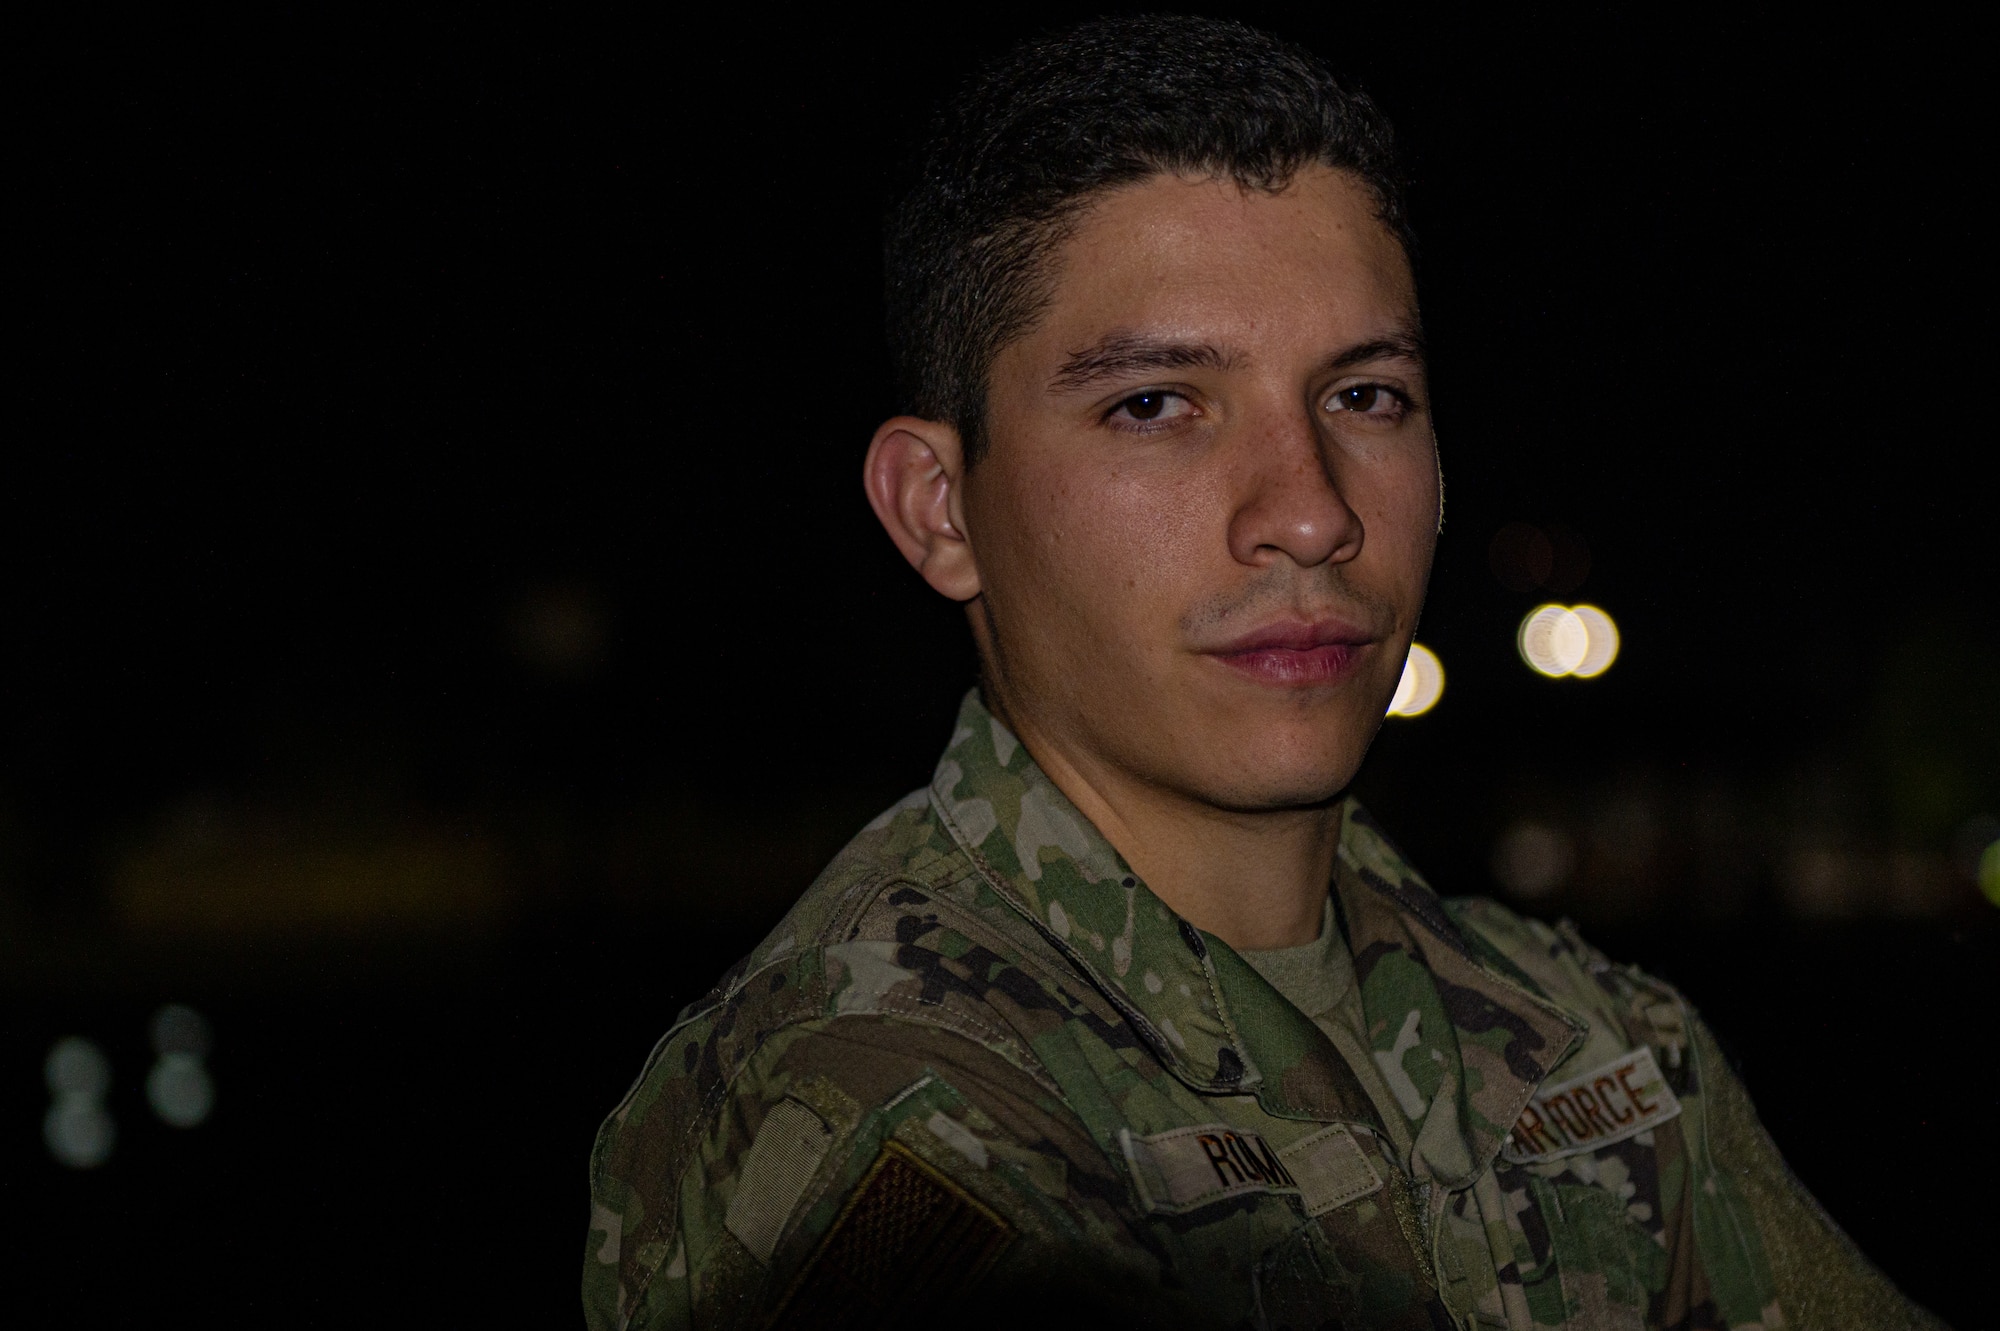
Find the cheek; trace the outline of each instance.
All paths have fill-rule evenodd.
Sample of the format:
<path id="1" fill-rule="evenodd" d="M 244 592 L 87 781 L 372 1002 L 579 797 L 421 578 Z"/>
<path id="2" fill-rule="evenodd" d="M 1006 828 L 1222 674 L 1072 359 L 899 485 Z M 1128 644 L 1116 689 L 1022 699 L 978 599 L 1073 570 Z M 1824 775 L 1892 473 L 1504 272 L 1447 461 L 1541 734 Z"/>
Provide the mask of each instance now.
<path id="1" fill-rule="evenodd" d="M 1072 530 L 1082 536 L 1104 580 L 1133 602 L 1170 604 L 1176 614 L 1181 606 L 1179 594 L 1204 573 L 1212 573 L 1216 557 L 1227 549 L 1224 525 L 1214 519 L 1219 510 L 1212 478 L 1185 468 L 1133 466 L 1110 471 L 1097 478 L 1072 519 Z"/>
<path id="2" fill-rule="evenodd" d="M 1385 554 L 1393 554 L 1420 578 L 1426 570 L 1436 537 L 1439 516 L 1440 480 L 1434 448 L 1426 446 L 1378 456 L 1366 470 L 1369 479 L 1367 499 L 1361 513 L 1368 541 Z"/>
<path id="3" fill-rule="evenodd" d="M 1138 470 L 1111 468 L 1096 472 L 1051 469 L 1022 475 L 1007 495 L 1008 561 L 1017 565 L 1017 586 L 994 589 L 1058 603 L 1050 608 L 1077 616 L 1064 631 L 1120 639 L 1129 647 L 1141 624 L 1157 619 L 1154 602 L 1171 605 L 1173 576 L 1194 566 L 1187 548 L 1194 509 L 1184 484 L 1164 484 Z"/>

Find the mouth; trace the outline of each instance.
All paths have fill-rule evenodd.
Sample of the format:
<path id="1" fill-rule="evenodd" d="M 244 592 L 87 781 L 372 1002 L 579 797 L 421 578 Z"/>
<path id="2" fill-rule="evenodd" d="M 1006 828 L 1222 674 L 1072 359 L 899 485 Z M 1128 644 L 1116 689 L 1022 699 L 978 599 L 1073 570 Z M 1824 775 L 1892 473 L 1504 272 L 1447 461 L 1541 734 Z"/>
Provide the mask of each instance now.
<path id="1" fill-rule="evenodd" d="M 1378 640 L 1373 634 L 1338 620 L 1321 620 L 1312 622 L 1286 621 L 1265 625 L 1205 654 L 1230 669 L 1259 683 L 1294 688 L 1323 686 L 1340 682 L 1354 674 L 1365 651 Z"/>

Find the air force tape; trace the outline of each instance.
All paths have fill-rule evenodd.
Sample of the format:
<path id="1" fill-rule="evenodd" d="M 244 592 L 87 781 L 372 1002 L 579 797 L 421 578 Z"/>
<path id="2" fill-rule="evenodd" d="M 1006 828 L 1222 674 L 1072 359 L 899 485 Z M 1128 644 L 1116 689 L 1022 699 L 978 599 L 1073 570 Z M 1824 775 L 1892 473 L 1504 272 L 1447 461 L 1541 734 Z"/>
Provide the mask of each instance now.
<path id="1" fill-rule="evenodd" d="M 1508 1161 L 1519 1164 L 1553 1160 L 1592 1151 L 1631 1138 L 1677 1116 L 1682 1108 L 1661 1074 L 1650 1049 L 1643 1046 L 1581 1076 L 1539 1088 L 1504 1143 L 1501 1154 Z"/>

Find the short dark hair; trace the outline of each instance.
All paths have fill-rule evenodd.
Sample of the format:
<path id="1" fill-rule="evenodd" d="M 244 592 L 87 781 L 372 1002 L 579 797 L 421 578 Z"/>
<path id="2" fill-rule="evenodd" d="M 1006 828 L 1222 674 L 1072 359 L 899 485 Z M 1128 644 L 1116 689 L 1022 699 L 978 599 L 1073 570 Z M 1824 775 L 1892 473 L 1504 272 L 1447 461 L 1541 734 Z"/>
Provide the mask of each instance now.
<path id="1" fill-rule="evenodd" d="M 1365 94 L 1343 87 L 1323 62 L 1300 47 L 1239 23 L 1189 16 L 1152 15 L 1101 19 L 1019 45 L 977 74 L 940 111 L 923 152 L 917 182 L 890 216 L 885 251 L 888 341 L 904 409 L 958 428 L 971 464 L 984 451 L 987 381 L 997 353 L 1031 326 L 1050 298 L 1049 259 L 1096 195 L 1164 173 L 1228 177 L 1245 189 L 1282 190 L 1301 167 L 1319 163 L 1353 173 L 1374 192 L 1380 218 L 1414 256 L 1401 175 L 1390 123 Z"/>

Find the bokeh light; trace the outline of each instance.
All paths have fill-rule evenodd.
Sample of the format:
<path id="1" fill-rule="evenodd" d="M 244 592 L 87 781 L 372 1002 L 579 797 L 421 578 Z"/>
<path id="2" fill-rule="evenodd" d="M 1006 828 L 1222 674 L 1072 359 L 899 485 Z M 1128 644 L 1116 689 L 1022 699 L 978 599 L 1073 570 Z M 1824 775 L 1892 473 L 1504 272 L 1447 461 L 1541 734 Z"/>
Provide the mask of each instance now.
<path id="1" fill-rule="evenodd" d="M 1549 895 L 1566 881 L 1575 867 L 1576 853 L 1574 840 L 1561 829 L 1531 821 L 1514 823 L 1503 833 L 1493 850 L 1492 867 L 1495 877 L 1510 893 L 1519 898 L 1534 899 Z"/>
<path id="2" fill-rule="evenodd" d="M 208 1022 L 199 1012 L 182 1004 L 169 1004 L 156 1012 L 150 1024 L 153 1046 L 159 1056 L 144 1085 L 148 1101 L 159 1119 L 176 1128 L 192 1128 L 204 1122 L 213 1110 L 215 1095 L 213 1080 L 202 1062 L 211 1048 L 211 1034 Z"/>
<path id="3" fill-rule="evenodd" d="M 102 1102 L 111 1082 L 110 1063 L 98 1046 L 85 1038 L 72 1036 L 56 1041 L 44 1063 L 45 1078 L 53 1099 L 43 1123 L 45 1145 L 59 1164 L 78 1169 L 93 1168 L 107 1161 L 115 1141 L 115 1124 Z"/>
<path id="4" fill-rule="evenodd" d="M 51 1094 L 58 1097 L 72 1096 L 96 1100 L 107 1094 L 111 1080 L 111 1068 L 107 1058 L 95 1043 L 82 1037 L 70 1036 L 59 1040 L 53 1045 L 45 1061 L 45 1078 Z"/>
<path id="5" fill-rule="evenodd" d="M 1489 564 L 1496 579 L 1511 592 L 1530 592 L 1541 589 L 1561 596 L 1581 585 L 1590 572 L 1591 560 L 1588 544 L 1580 533 L 1562 525 L 1543 526 L 1517 521 L 1505 524 L 1495 534 L 1488 548 Z"/>
<path id="6" fill-rule="evenodd" d="M 74 1169 L 91 1169 L 103 1164 L 110 1156 L 115 1140 L 115 1125 L 108 1111 L 99 1102 L 73 1097 L 61 1097 L 51 1106 L 44 1120 L 44 1142 L 58 1163 Z"/>
<path id="7" fill-rule="evenodd" d="M 162 1056 L 179 1054 L 201 1059 L 209 1053 L 211 1037 L 208 1022 L 199 1012 L 182 1004 L 169 1004 L 158 1010 L 150 1021 L 150 1033 L 155 1052 Z"/>
<path id="8" fill-rule="evenodd" d="M 1522 621 L 1517 636 L 1517 647 L 1523 660 L 1538 673 L 1553 678 L 1568 676 L 1591 679 L 1606 672 L 1619 654 L 1620 636 L 1613 619 L 1599 607 L 1588 605 L 1572 607 L 1546 603 L 1530 612 Z"/>
<path id="9" fill-rule="evenodd" d="M 1436 705 L 1444 690 L 1444 672 L 1436 654 L 1422 644 L 1412 643 L 1399 683 L 1388 709 L 1388 715 L 1411 717 L 1422 714 Z"/>
<path id="10" fill-rule="evenodd" d="M 204 1122 L 212 1111 L 214 1103 L 213 1081 L 198 1058 L 186 1053 L 170 1053 L 162 1056 L 149 1074 L 145 1088 L 149 1103 L 161 1120 L 176 1128 L 192 1128 Z"/>
<path id="11" fill-rule="evenodd" d="M 1524 661 L 1537 672 L 1550 677 L 1564 676 L 1582 660 L 1588 645 L 1587 629 L 1565 606 L 1547 604 L 1536 608 L 1523 620 L 1517 635 L 1517 646 Z"/>
<path id="12" fill-rule="evenodd" d="M 1621 639 L 1615 624 L 1608 614 L 1596 606 L 1584 604 L 1572 608 L 1571 613 L 1582 625 L 1586 633 L 1587 645 L 1582 658 L 1570 673 L 1578 678 L 1593 678 L 1604 673 L 1617 658 Z"/>

